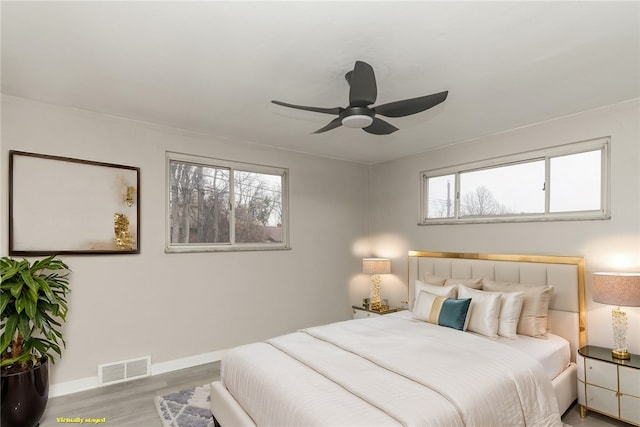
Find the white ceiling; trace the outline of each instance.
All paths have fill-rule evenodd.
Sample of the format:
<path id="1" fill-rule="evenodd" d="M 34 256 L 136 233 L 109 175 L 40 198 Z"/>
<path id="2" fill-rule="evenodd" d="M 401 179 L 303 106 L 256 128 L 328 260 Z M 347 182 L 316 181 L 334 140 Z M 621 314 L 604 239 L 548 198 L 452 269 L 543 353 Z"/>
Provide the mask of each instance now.
<path id="1" fill-rule="evenodd" d="M 441 145 L 449 144 L 640 97 L 640 2 L 294 2 L 2 2 L 2 93 L 201 132 L 218 136 L 369 164 L 410 155 Z M 401 130 L 383 137 L 343 127 L 321 134 L 310 134 L 332 120 L 333 116 L 271 105 L 270 99 L 311 106 L 334 107 L 348 105 L 348 86 L 343 76 L 357 60 L 368 62 L 375 69 L 378 87 L 377 104 L 449 90 L 449 97 L 443 104 L 409 117 L 385 119 Z"/>

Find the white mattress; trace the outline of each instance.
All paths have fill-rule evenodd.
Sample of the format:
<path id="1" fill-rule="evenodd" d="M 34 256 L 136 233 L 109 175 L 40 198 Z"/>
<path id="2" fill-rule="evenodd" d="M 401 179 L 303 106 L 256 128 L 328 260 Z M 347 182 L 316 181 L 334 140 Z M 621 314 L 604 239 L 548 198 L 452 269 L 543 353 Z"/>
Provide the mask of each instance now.
<path id="1" fill-rule="evenodd" d="M 266 343 L 256 343 L 230 350 L 222 360 L 221 381 L 257 425 L 299 426 L 414 425 L 562 425 L 550 380 L 539 363 L 514 349 L 504 348 L 494 340 L 485 340 L 476 336 L 429 324 L 386 316 L 342 322 L 274 338 Z"/>
<path id="2" fill-rule="evenodd" d="M 549 379 L 553 379 L 567 368 L 570 362 L 570 345 L 568 341 L 560 336 L 548 333 L 548 339 L 535 338 L 523 335 L 518 335 L 517 339 L 511 339 L 500 337 L 496 340 L 473 333 L 471 334 L 495 341 L 508 346 L 514 349 L 521 351 L 540 362 Z M 397 313 L 389 314 L 400 318 L 413 319 L 410 311 L 403 311 Z"/>
<path id="3" fill-rule="evenodd" d="M 550 379 L 553 379 L 567 368 L 570 362 L 570 351 L 569 342 L 562 337 L 548 333 L 548 339 L 542 339 L 519 335 L 517 339 L 513 340 L 505 338 L 499 338 L 498 341 L 503 344 L 524 352 L 539 361 Z"/>

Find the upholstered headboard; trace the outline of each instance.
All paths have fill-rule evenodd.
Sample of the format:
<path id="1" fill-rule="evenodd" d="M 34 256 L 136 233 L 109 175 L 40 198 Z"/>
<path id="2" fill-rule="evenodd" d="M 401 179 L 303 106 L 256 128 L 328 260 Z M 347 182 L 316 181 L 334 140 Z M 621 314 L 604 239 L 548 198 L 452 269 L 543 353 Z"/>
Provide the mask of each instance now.
<path id="1" fill-rule="evenodd" d="M 430 252 L 418 251 L 408 251 L 409 307 L 413 307 L 413 287 L 416 279 L 421 279 L 426 272 L 436 276 L 457 279 L 475 279 L 484 278 L 492 280 L 539 285 L 551 285 L 554 289 L 549 311 L 548 330 L 568 340 L 571 345 L 571 358 L 575 359 L 576 350 L 586 344 L 585 285 L 585 262 L 583 257 L 523 255 Z"/>

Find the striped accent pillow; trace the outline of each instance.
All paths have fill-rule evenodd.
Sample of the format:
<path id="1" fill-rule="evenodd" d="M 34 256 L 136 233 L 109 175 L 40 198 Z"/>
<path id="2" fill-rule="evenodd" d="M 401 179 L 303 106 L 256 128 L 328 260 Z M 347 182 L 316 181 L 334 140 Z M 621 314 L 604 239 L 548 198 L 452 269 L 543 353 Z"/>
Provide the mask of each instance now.
<path id="1" fill-rule="evenodd" d="M 425 291 L 421 291 L 416 302 L 413 313 L 414 318 L 431 323 L 459 330 L 464 330 L 464 326 L 471 301 L 471 298 L 459 299 L 447 298 L 431 294 Z"/>

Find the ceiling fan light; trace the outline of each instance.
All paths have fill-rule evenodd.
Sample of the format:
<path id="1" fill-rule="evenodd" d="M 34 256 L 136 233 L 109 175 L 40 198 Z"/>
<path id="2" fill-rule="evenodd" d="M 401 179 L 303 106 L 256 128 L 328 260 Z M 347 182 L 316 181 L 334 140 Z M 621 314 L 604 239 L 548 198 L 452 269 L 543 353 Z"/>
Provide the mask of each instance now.
<path id="1" fill-rule="evenodd" d="M 370 126 L 374 120 L 371 116 L 359 114 L 355 114 L 342 118 L 342 125 L 346 127 L 353 128 L 364 128 Z"/>

